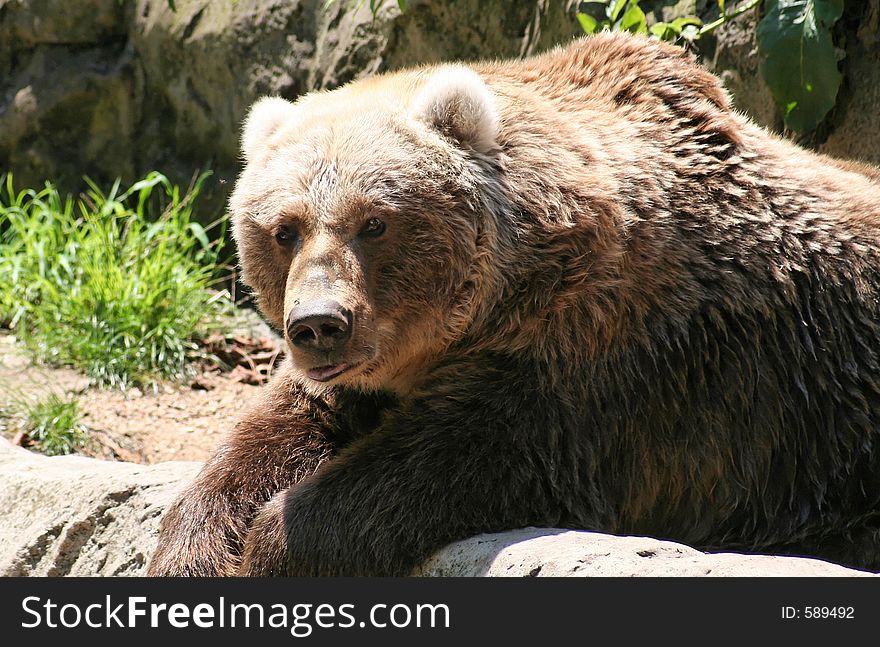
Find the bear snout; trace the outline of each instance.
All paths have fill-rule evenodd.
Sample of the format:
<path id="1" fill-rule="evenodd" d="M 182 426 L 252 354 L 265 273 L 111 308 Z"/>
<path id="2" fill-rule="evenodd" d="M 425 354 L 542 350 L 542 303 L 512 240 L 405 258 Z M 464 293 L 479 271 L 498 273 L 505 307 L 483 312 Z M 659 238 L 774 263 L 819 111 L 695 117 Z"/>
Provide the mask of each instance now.
<path id="1" fill-rule="evenodd" d="M 288 313 L 286 329 L 289 340 L 294 347 L 307 352 L 332 353 L 342 348 L 352 336 L 353 316 L 351 311 L 334 300 L 316 300 L 297 305 Z"/>

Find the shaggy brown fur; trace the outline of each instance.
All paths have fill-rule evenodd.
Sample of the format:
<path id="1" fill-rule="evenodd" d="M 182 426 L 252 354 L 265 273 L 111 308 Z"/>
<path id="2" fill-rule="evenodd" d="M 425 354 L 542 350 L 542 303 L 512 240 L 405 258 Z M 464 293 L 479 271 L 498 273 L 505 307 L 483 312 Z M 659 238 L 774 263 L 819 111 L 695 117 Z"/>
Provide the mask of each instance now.
<path id="1" fill-rule="evenodd" d="M 868 166 L 817 156 L 769 134 L 733 111 L 721 85 L 681 50 L 642 38 L 603 34 L 532 59 L 405 71 L 304 98 L 294 105 L 271 99 L 255 106 L 243 138 L 247 163 L 231 203 L 245 273 L 268 317 L 288 333 L 290 361 L 165 518 L 151 574 L 406 574 L 433 551 L 458 538 L 530 525 L 654 535 L 705 548 L 813 554 L 860 567 L 880 569 L 880 174 Z M 332 303 L 329 328 L 302 324 L 298 313 Z"/>

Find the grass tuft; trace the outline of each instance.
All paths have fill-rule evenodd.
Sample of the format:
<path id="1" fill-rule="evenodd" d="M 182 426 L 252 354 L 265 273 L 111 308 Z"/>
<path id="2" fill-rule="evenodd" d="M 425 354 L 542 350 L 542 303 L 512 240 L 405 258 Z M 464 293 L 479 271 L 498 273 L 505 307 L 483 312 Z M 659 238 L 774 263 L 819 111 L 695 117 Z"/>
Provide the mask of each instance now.
<path id="1" fill-rule="evenodd" d="M 81 416 L 77 402 L 73 400 L 66 400 L 53 393 L 29 407 L 25 415 L 25 429 L 30 439 L 36 442 L 41 452 L 50 456 L 70 454 L 84 446 L 88 439 L 87 430 L 80 422 Z"/>
<path id="2" fill-rule="evenodd" d="M 187 375 L 187 360 L 199 355 L 198 340 L 208 334 L 206 322 L 219 319 L 231 306 L 227 293 L 212 290 L 219 274 L 219 242 L 210 242 L 207 232 L 214 226 L 225 226 L 224 218 L 205 229 L 192 219 L 193 204 L 208 173 L 200 175 L 184 193 L 159 172 L 153 172 L 121 193 L 119 180 L 106 193 L 87 178 L 88 189 L 79 199 L 65 198 L 49 183 L 40 191 L 28 189 L 16 192 L 11 173 L 0 179 L 0 323 L 11 329 L 39 359 L 50 364 L 77 366 L 100 384 L 125 387 L 133 383 L 149 383 L 156 378 L 179 379 Z"/>

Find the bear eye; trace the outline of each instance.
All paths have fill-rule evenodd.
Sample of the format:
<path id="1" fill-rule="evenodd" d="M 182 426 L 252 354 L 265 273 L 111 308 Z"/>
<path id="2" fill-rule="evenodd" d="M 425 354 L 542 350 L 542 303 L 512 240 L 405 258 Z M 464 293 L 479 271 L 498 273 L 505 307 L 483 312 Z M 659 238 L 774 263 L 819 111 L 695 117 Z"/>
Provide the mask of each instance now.
<path id="1" fill-rule="evenodd" d="M 274 236 L 277 243 L 283 247 L 289 247 L 296 241 L 296 231 L 290 226 L 284 225 L 276 229 Z"/>
<path id="2" fill-rule="evenodd" d="M 361 236 L 370 237 L 379 237 L 385 232 L 386 228 L 385 222 L 378 218 L 370 218 L 363 227 L 360 233 Z"/>

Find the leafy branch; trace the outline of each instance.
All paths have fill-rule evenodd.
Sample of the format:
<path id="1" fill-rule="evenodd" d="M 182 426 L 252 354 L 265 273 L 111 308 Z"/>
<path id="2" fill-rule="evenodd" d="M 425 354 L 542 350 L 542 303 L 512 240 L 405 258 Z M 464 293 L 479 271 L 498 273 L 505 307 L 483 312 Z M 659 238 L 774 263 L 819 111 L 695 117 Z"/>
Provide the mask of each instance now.
<path id="1" fill-rule="evenodd" d="M 731 21 L 739 16 L 756 8 L 763 0 L 750 0 L 734 8 L 733 12 L 727 13 L 725 0 L 718 0 L 720 14 L 719 18 L 709 23 L 702 26 L 698 32 L 698 36 L 702 36 L 713 31 L 724 24 Z"/>
<path id="2" fill-rule="evenodd" d="M 788 128 L 800 132 L 812 132 L 834 106 L 841 79 L 837 66 L 838 56 L 832 41 L 832 28 L 842 14 L 844 0 L 747 0 L 731 7 L 727 6 L 725 0 L 717 0 L 720 16 L 705 25 L 698 16 L 683 16 L 668 22 L 658 22 L 648 26 L 646 15 L 639 5 L 641 0 L 593 0 L 581 3 L 575 16 L 586 35 L 602 31 L 624 31 L 649 35 L 664 41 L 692 43 L 745 13 L 763 8 L 764 14 L 757 28 L 757 38 L 761 59 L 761 73 L 770 90 Z"/>

